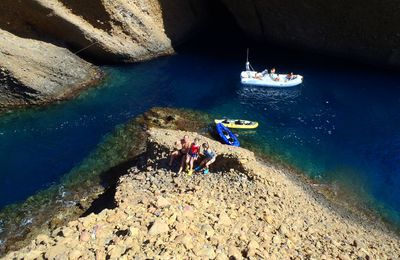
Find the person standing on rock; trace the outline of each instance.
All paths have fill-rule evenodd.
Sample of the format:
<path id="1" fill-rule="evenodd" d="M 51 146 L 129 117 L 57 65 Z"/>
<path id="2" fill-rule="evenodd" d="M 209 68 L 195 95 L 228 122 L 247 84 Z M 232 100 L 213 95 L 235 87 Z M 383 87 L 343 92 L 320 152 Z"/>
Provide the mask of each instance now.
<path id="1" fill-rule="evenodd" d="M 195 168 L 195 171 L 200 171 L 203 167 L 204 165 L 204 169 L 203 174 L 208 174 L 209 172 L 209 166 L 213 163 L 215 162 L 217 155 L 215 152 L 210 149 L 208 142 L 202 144 L 203 150 L 203 152 L 199 154 L 205 156 L 205 157 L 200 164 L 200 165 Z"/>
<path id="2" fill-rule="evenodd" d="M 175 158 L 179 156 L 182 156 L 180 166 L 178 173 L 179 174 L 182 172 L 183 168 L 185 165 L 187 158 L 186 158 L 190 148 L 191 143 L 188 135 L 185 135 L 181 141 L 181 145 L 180 149 L 176 150 L 171 153 L 171 156 L 169 165 L 172 166 L 172 163 Z"/>
<path id="3" fill-rule="evenodd" d="M 194 141 L 191 146 L 187 155 L 186 163 L 189 167 L 188 171 L 188 175 L 191 176 L 193 172 L 193 167 L 194 161 L 198 158 L 200 150 L 200 140 L 199 138 L 195 138 Z"/>

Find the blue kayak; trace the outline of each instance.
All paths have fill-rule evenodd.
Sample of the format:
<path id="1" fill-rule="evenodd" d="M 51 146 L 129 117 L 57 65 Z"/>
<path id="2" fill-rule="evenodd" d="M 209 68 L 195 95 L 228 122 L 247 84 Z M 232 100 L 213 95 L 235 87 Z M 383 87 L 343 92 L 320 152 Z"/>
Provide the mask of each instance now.
<path id="1" fill-rule="evenodd" d="M 236 136 L 226 127 L 221 123 L 217 123 L 219 124 L 216 124 L 216 129 L 223 142 L 229 145 L 240 147 L 240 143 Z"/>

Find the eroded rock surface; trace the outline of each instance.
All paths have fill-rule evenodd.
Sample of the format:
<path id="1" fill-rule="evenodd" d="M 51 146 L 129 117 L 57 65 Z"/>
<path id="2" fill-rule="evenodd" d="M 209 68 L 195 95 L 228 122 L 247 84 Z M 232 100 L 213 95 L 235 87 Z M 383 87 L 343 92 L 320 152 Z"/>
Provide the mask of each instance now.
<path id="1" fill-rule="evenodd" d="M 227 146 L 194 133 L 172 130 L 153 129 L 149 131 L 147 147 L 147 162 L 143 165 L 134 166 L 120 179 L 115 196 L 117 207 L 70 222 L 66 226 L 55 229 L 50 235 L 40 235 L 27 246 L 19 251 L 8 254 L 6 259 L 134 259 L 225 259 L 396 259 L 400 257 L 399 238 L 378 224 L 369 222 L 361 223 L 351 217 L 334 211 L 318 196 L 303 185 L 295 181 L 280 170 L 263 164 L 256 160 L 253 153 L 244 149 Z M 211 174 L 205 176 L 198 174 L 190 177 L 183 174 L 177 177 L 167 168 L 167 155 L 174 141 L 180 138 L 186 133 L 192 137 L 199 136 L 202 141 L 208 141 L 218 154 L 217 162 L 211 169 Z"/>
<path id="2" fill-rule="evenodd" d="M 0 20 L 1 40 L 0 47 L 2 72 L 0 76 L 1 84 L 0 105 L 4 107 L 19 106 L 29 104 L 35 104 L 62 99 L 83 86 L 87 86 L 90 78 L 97 77 L 96 69 L 74 55 L 70 52 L 78 52 L 80 56 L 104 63 L 117 62 L 135 62 L 174 53 L 172 44 L 182 41 L 206 20 L 204 1 L 197 0 L 193 1 L 176 0 L 172 1 L 159 0 L 144 1 L 120 0 L 92 1 L 70 0 L 29 0 L 23 1 L 5 0 L 0 2 Z M 61 46 L 70 50 L 69 52 L 55 46 Z"/>
<path id="3" fill-rule="evenodd" d="M 93 59 L 108 62 L 127 62 L 138 61 L 173 53 L 172 42 L 181 40 L 189 33 L 196 29 L 205 17 L 203 1 L 189 1 L 175 0 L 171 1 L 159 0 L 142 1 L 136 0 L 107 0 L 103 1 L 97 0 L 92 1 L 70 0 L 29 0 L 23 1 L 5 0 L 0 3 L 0 10 L 3 14 L 0 18 L 0 27 L 18 35 L 53 42 L 61 41 L 75 50 L 81 49 L 93 43 L 98 43 L 83 51 L 84 55 Z"/>
<path id="4" fill-rule="evenodd" d="M 211 32 L 222 21 L 232 19 L 226 26 L 239 26 L 245 34 L 260 42 L 273 42 L 283 45 L 362 60 L 375 64 L 400 66 L 400 38 L 399 23 L 400 7 L 396 1 L 389 3 L 373 2 L 363 3 L 330 1 L 322 3 L 314 1 L 306 1 L 295 4 L 289 1 L 235 0 L 147 0 L 94 0 L 90 1 L 74 0 L 1 0 L 0 5 L 0 28 L 22 38 L 38 40 L 67 48 L 72 52 L 78 51 L 81 57 L 103 63 L 136 62 L 174 53 L 173 45 L 183 42 L 200 27 L 209 27 Z M 40 92 L 35 92 L 39 83 L 35 78 L 42 78 L 46 67 L 51 67 L 54 60 L 44 59 L 35 66 L 30 63 L 24 63 L 23 68 L 31 71 L 32 78 L 21 83 L 19 78 L 13 77 L 14 71 L 9 71 L 7 67 L 0 76 L 4 85 L 2 99 L 3 106 L 9 106 L 33 103 L 33 97 L 47 99 L 39 94 L 50 86 L 42 85 Z M 51 70 L 52 78 L 68 90 L 71 82 L 57 74 L 57 70 Z M 7 46 L 9 56 L 21 57 L 14 46 Z M 231 31 L 230 28 L 219 28 L 218 33 L 223 39 L 225 33 Z M 36 49 L 25 48 L 26 56 L 35 56 Z M 205 31 L 203 36 L 211 42 L 217 40 Z M 69 74 L 72 70 L 64 67 L 61 73 Z M 81 80 L 77 85 L 85 85 L 87 81 Z M 4 42 L 11 45 L 10 40 Z M 74 67 L 80 64 L 74 63 Z"/>
<path id="5" fill-rule="evenodd" d="M 21 106 L 31 104 L 41 104 L 64 99 L 74 95 L 81 89 L 97 81 L 101 76 L 99 69 L 91 64 L 83 60 L 66 49 L 45 42 L 29 39 L 21 38 L 0 29 L 0 108 L 12 106 Z"/>

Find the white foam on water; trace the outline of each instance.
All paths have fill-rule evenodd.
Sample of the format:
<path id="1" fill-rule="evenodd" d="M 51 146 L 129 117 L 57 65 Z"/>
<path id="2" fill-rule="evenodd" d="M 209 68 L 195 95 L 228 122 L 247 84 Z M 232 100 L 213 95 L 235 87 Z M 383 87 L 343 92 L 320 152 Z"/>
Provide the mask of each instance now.
<path id="1" fill-rule="evenodd" d="M 33 218 L 26 218 L 21 221 L 21 226 L 25 226 L 29 225 L 33 223 Z"/>
<path id="2" fill-rule="evenodd" d="M 1 219 L 0 222 L 0 235 L 4 230 L 4 223 Z"/>

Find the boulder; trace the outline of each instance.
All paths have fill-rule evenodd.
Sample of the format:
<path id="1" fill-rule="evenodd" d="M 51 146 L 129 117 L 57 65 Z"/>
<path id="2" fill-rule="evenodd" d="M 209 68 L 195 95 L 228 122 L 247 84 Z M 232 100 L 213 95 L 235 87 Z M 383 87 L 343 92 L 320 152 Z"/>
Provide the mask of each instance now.
<path id="1" fill-rule="evenodd" d="M 229 217 L 226 213 L 221 213 L 219 216 L 218 223 L 219 225 L 226 226 L 230 226 L 232 223 L 231 219 Z"/>
<path id="2" fill-rule="evenodd" d="M 162 208 L 169 207 L 171 204 L 169 200 L 161 196 L 158 196 L 157 198 L 156 205 L 158 208 Z"/>
<path id="3" fill-rule="evenodd" d="M 168 224 L 167 224 L 163 221 L 159 219 L 158 219 L 154 221 L 149 230 L 148 233 L 151 236 L 153 236 L 168 232 L 169 230 Z"/>

